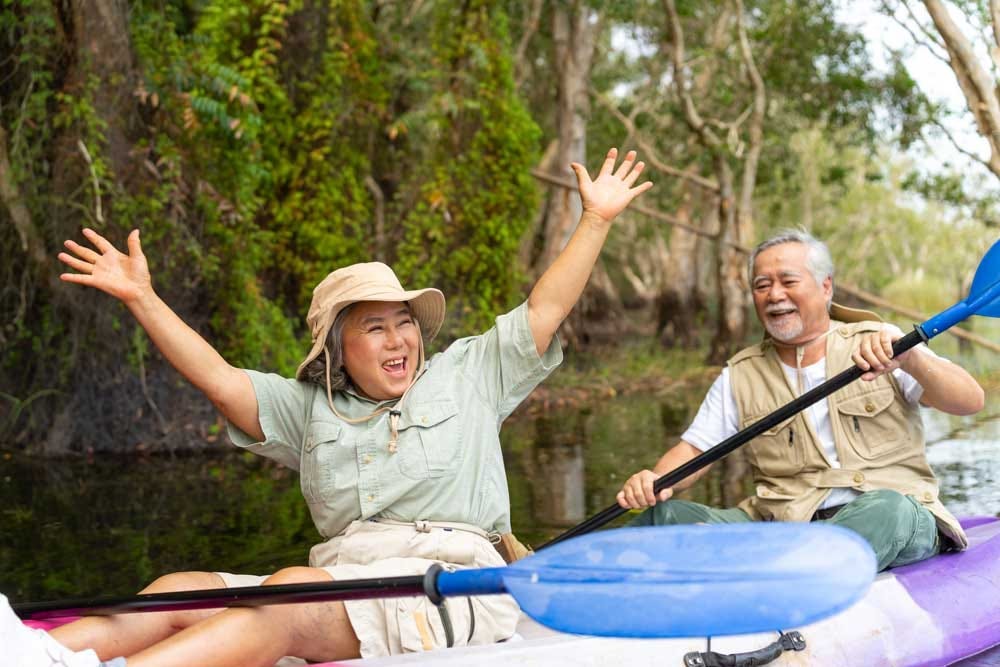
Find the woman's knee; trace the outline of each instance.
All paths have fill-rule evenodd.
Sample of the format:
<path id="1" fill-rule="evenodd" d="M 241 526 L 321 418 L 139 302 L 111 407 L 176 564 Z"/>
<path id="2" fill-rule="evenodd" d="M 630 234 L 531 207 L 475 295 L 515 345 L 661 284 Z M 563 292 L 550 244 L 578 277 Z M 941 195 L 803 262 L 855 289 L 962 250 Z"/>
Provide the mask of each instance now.
<path id="1" fill-rule="evenodd" d="M 224 580 L 217 574 L 210 572 L 189 571 L 172 573 L 159 577 L 141 591 L 141 593 L 150 593 L 222 588 L 226 586 Z"/>
<path id="2" fill-rule="evenodd" d="M 318 582 L 333 580 L 328 572 L 320 568 L 307 567 L 303 566 L 295 566 L 282 569 L 267 577 L 262 584 L 267 585 L 273 585 Z"/>

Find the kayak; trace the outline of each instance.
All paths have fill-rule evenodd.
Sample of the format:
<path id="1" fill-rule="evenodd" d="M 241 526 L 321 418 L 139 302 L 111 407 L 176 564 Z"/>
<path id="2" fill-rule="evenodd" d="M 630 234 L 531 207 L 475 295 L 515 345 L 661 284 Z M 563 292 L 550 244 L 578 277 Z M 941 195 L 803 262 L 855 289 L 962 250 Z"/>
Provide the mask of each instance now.
<path id="1" fill-rule="evenodd" d="M 850 667 L 885 665 L 896 667 L 925 667 L 956 664 L 1000 645 L 1000 520 L 990 517 L 962 519 L 971 544 L 965 552 L 947 554 L 879 574 L 864 599 L 838 614 L 806 626 L 781 630 L 799 632 L 806 646 L 801 650 L 788 650 L 770 664 L 776 667 L 810 665 L 826 667 Z M 462 647 L 380 658 L 326 663 L 324 667 L 391 667 L 399 665 L 448 666 L 554 666 L 578 667 L 617 664 L 684 667 L 686 655 L 709 651 L 726 654 L 752 652 L 775 642 L 779 633 L 675 639 L 625 639 L 568 635 L 545 628 L 524 616 L 514 638 L 506 642 L 485 646 Z M 995 663 L 971 661 L 966 665 Z"/>

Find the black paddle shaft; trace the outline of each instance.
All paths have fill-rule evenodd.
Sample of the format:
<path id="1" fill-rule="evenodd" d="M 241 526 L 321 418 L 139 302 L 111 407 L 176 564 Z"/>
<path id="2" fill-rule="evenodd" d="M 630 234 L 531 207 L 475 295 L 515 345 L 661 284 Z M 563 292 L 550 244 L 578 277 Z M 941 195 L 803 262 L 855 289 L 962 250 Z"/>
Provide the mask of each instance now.
<path id="1" fill-rule="evenodd" d="M 442 569 L 439 564 L 431 566 L 425 574 L 352 580 L 240 587 L 144 594 L 134 596 L 68 600 L 14 604 L 13 611 L 24 620 L 60 619 L 78 616 L 111 615 L 125 613 L 206 609 L 226 607 L 250 607 L 278 604 L 337 601 L 426 595 L 437 604 L 442 598 L 437 589 L 437 579 Z"/>
<path id="2" fill-rule="evenodd" d="M 804 409 L 835 392 L 863 375 L 865 371 L 855 365 L 823 383 L 682 465 L 657 479 L 653 491 L 658 492 L 675 485 L 692 474 L 720 459 L 765 431 L 779 424 Z M 538 550 L 544 549 L 565 540 L 593 531 L 629 511 L 616 503 L 542 545 Z M 897 356 L 928 339 L 918 325 L 913 331 L 893 343 L 893 357 Z"/>

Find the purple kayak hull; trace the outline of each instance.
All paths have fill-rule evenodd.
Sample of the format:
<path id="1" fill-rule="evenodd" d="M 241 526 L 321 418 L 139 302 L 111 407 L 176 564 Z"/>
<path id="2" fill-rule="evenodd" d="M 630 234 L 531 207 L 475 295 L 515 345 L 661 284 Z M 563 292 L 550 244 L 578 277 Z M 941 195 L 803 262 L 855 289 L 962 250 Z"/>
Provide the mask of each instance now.
<path id="1" fill-rule="evenodd" d="M 1000 520 L 985 517 L 961 520 L 970 540 L 970 546 L 965 552 L 947 553 L 926 561 L 894 569 L 890 572 L 905 588 L 914 602 L 932 616 L 942 635 L 946 639 L 939 655 L 929 656 L 925 662 L 917 655 L 906 665 L 946 665 L 981 652 L 1000 644 Z"/>

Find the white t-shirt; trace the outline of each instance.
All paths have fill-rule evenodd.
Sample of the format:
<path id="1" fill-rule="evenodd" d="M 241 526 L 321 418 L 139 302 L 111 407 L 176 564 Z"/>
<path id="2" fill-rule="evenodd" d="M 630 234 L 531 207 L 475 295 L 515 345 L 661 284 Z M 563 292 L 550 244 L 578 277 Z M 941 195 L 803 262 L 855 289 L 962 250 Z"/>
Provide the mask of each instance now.
<path id="1" fill-rule="evenodd" d="M 729 377 L 730 369 L 726 366 L 709 391 L 691 425 L 680 438 L 703 452 L 739 432 L 738 412 Z M 840 467 L 834 443 L 832 428 L 830 423 L 828 400 L 824 399 L 816 402 L 807 408 L 805 418 L 810 420 L 820 440 L 825 455 L 832 468 Z M 918 404 L 924 389 L 914 378 L 900 369 L 891 372 L 899 385 L 906 401 L 914 405 Z M 803 394 L 826 381 L 825 359 L 801 369 Z M 820 508 L 832 507 L 849 502 L 860 493 L 850 488 L 833 489 Z M 792 387 L 797 387 L 796 369 L 782 362 L 782 367 Z M 937 355 L 925 346 L 918 353 Z"/>

